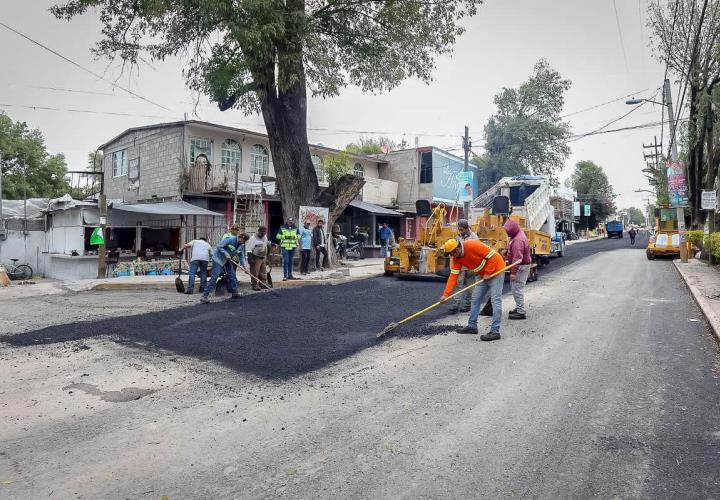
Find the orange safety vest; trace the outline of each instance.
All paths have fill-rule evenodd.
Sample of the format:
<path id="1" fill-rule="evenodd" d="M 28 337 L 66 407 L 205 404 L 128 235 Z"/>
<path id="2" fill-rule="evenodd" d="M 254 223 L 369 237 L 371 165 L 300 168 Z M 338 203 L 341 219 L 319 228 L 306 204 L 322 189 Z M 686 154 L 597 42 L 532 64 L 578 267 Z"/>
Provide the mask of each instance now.
<path id="1" fill-rule="evenodd" d="M 477 240 L 466 240 L 461 243 L 464 248 L 463 256 L 451 258 L 451 271 L 443 294 L 445 297 L 449 296 L 456 285 L 462 267 L 468 268 L 468 272 L 473 272 L 477 274 L 481 277 L 489 276 L 503 269 L 505 265 L 505 260 L 499 253 L 481 241 Z"/>

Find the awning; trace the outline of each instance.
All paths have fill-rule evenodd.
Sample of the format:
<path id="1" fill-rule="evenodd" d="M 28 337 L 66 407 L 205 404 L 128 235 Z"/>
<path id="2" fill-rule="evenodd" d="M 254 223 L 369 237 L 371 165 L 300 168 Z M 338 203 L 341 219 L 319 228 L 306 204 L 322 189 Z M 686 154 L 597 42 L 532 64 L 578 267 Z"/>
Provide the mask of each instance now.
<path id="1" fill-rule="evenodd" d="M 191 204 L 183 201 L 169 201 L 169 202 L 135 204 L 117 204 L 113 203 L 111 210 L 117 210 L 121 211 L 157 215 L 190 215 L 211 216 L 224 217 L 223 214 L 211 211 Z"/>
<path id="2" fill-rule="evenodd" d="M 353 200 L 349 205 L 376 215 L 403 217 L 403 214 L 395 210 L 390 209 L 377 205 L 358 200 Z"/>

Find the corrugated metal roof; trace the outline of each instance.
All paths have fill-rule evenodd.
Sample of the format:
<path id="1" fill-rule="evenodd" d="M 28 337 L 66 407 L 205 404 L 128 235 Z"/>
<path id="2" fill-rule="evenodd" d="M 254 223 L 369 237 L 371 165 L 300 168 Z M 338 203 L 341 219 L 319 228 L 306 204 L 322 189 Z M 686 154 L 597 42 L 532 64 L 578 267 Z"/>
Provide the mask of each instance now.
<path id="1" fill-rule="evenodd" d="M 401 217 L 405 215 L 400 212 L 370 203 L 358 200 L 353 200 L 349 205 L 354 207 L 374 214 L 379 215 L 396 216 Z"/>
<path id="2" fill-rule="evenodd" d="M 158 215 L 192 215 L 215 216 L 222 217 L 225 215 L 202 208 L 183 201 L 170 201 L 168 202 L 132 204 L 113 204 L 110 209 L 131 212 Z"/>

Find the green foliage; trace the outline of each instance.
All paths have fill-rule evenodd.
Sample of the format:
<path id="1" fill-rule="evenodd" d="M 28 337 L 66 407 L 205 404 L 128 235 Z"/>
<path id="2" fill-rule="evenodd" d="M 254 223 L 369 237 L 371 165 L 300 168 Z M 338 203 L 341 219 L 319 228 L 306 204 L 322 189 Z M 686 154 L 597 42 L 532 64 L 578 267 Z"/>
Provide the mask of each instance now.
<path id="1" fill-rule="evenodd" d="M 717 259 L 720 260 L 720 232 L 717 232 L 706 235 L 703 241 L 703 249 Z"/>
<path id="2" fill-rule="evenodd" d="M 57 18 L 71 19 L 97 7 L 103 25 L 103 38 L 96 46 L 96 54 L 112 57 L 119 55 L 126 61 L 136 64 L 140 51 L 147 51 L 153 59 L 189 54 L 190 63 L 184 72 L 189 87 L 204 92 L 226 109 L 234 106 L 249 112 L 258 110 L 258 94 L 276 90 L 283 92 L 307 86 L 315 96 L 329 97 L 337 95 L 341 89 L 351 83 L 366 91 L 387 91 L 408 78 L 417 78 L 425 82 L 431 81 L 436 58 L 451 51 L 458 36 L 464 32 L 460 21 L 476 13 L 481 0 L 462 0 L 435 2 L 413 1 L 335 0 L 187 0 L 183 1 L 145 0 L 114 2 L 106 0 L 68 0 L 50 9 Z"/>
<path id="3" fill-rule="evenodd" d="M 685 236 L 688 241 L 698 246 L 703 243 L 706 235 L 703 230 L 691 230 L 686 232 Z"/>
<path id="4" fill-rule="evenodd" d="M 23 199 L 24 195 L 29 198 L 38 197 L 58 197 L 68 192 L 70 187 L 65 177 L 67 170 L 65 159 L 62 154 L 48 155 L 41 132 L 37 130 L 30 130 L 25 122 L 15 122 L 5 114 L 0 111 L 0 152 L 2 159 L 0 166 L 2 170 L 2 196 L 7 199 Z"/>
<path id="5" fill-rule="evenodd" d="M 577 191 L 579 200 L 582 205 L 587 204 L 591 204 L 591 215 L 589 221 L 589 226 L 593 226 L 598 222 L 603 220 L 608 216 L 616 212 L 614 201 L 616 196 L 602 167 L 591 161 L 581 161 L 576 164 L 575 170 L 572 176 L 572 186 Z"/>
<path id="6" fill-rule="evenodd" d="M 640 226 L 645 224 L 646 219 L 643 211 L 638 208 L 633 206 L 626 209 L 630 223 L 636 225 Z"/>
<path id="7" fill-rule="evenodd" d="M 345 151 L 354 154 L 365 154 L 363 155 L 379 154 L 383 154 L 383 147 L 385 147 L 388 152 L 405 149 L 408 145 L 407 141 L 403 139 L 400 143 L 397 143 L 391 139 L 380 136 L 375 138 L 371 137 L 366 137 L 360 136 L 358 142 L 351 143 L 346 146 Z"/>
<path id="8" fill-rule="evenodd" d="M 556 174 L 562 169 L 570 151 L 567 142 L 569 134 L 569 125 L 561 120 L 561 114 L 564 103 L 564 93 L 571 87 L 571 82 L 562 78 L 560 74 L 550 66 L 543 58 L 534 65 L 533 75 L 516 89 L 505 88 L 495 96 L 494 101 L 498 109 L 497 113 L 490 118 L 484 129 L 486 154 L 474 158 L 474 162 L 480 166 L 480 193 L 503 177 L 512 175 L 531 174 L 549 176 L 553 182 L 557 183 Z"/>
<path id="9" fill-rule="evenodd" d="M 343 151 L 333 155 L 329 155 L 324 158 L 325 173 L 329 183 L 332 183 L 336 181 L 344 175 L 350 173 L 351 169 L 351 159 L 348 153 Z"/>

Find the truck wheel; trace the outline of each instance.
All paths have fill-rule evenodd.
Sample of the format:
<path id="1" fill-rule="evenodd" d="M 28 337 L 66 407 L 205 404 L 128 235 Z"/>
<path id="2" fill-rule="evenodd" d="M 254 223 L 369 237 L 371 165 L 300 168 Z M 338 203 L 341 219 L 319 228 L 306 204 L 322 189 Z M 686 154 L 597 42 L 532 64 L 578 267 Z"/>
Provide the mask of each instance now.
<path id="1" fill-rule="evenodd" d="M 560 250 L 556 252 L 557 256 L 558 257 L 563 257 L 563 252 L 564 251 Z"/>
<path id="2" fill-rule="evenodd" d="M 655 258 L 654 252 L 646 251 L 646 256 L 648 260 L 654 260 Z"/>

